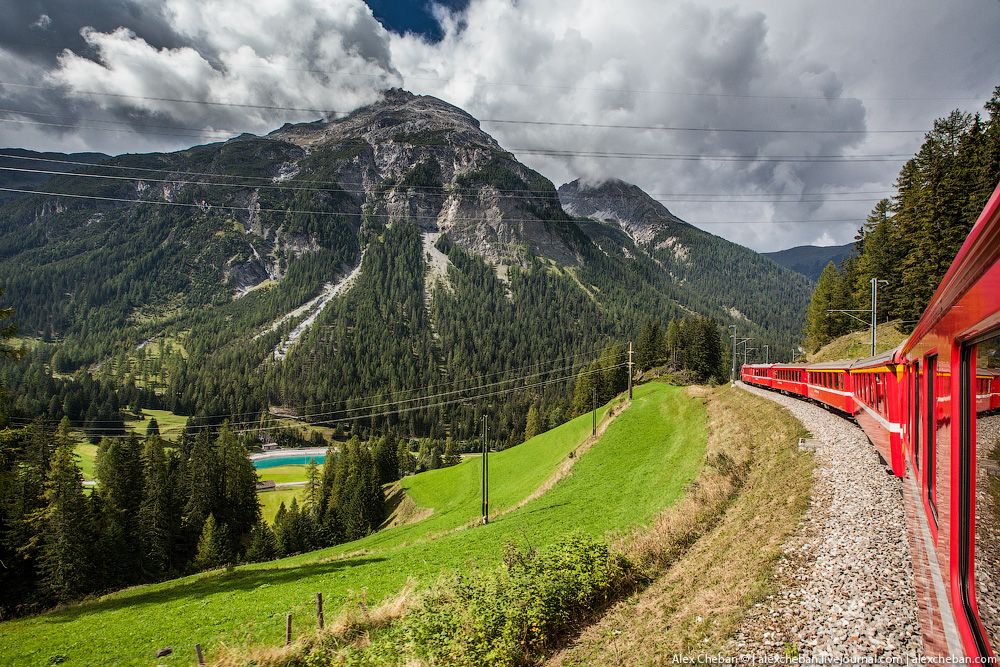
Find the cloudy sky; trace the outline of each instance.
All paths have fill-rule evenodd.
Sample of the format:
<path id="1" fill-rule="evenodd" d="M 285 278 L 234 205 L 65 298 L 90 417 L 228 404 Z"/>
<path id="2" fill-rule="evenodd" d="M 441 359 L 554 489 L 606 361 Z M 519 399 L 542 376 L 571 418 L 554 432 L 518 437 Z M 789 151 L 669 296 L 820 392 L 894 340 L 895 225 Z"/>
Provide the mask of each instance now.
<path id="1" fill-rule="evenodd" d="M 760 0 L 734 2 L 643 0 L 453 0 L 437 3 L 391 0 L 0 0 L 0 145 L 67 152 L 94 150 L 113 154 L 182 148 L 244 132 L 264 133 L 288 121 L 315 120 L 324 111 L 344 112 L 378 99 L 379 91 L 395 86 L 440 97 L 486 120 L 483 128 L 554 182 L 615 177 L 636 183 L 690 222 L 758 250 L 848 242 L 876 199 L 889 194 L 903 157 L 913 154 L 933 120 L 956 108 L 976 112 L 1000 82 L 1000 0 L 842 0 L 838 1 Z M 537 151 L 571 151 L 573 155 L 537 155 Z"/>

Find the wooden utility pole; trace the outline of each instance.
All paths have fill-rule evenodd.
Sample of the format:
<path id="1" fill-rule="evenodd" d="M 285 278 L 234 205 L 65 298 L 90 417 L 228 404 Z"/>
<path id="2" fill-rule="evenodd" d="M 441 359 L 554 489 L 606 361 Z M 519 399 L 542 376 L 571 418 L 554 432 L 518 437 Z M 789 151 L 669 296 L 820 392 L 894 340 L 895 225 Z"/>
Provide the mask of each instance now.
<path id="1" fill-rule="evenodd" d="M 597 424 L 596 413 L 596 388 L 592 388 L 592 435 L 596 437 L 596 428 Z"/>
<path id="2" fill-rule="evenodd" d="M 629 341 L 628 346 L 628 399 L 631 401 L 633 397 L 632 385 L 633 377 L 632 379 L 633 371 L 633 350 L 632 341 Z"/>
<path id="3" fill-rule="evenodd" d="M 489 449 L 488 442 L 488 419 L 487 415 L 483 415 L 482 476 L 482 522 L 484 525 L 488 524 L 489 505 L 488 494 L 489 490 L 488 473 L 488 453 Z"/>

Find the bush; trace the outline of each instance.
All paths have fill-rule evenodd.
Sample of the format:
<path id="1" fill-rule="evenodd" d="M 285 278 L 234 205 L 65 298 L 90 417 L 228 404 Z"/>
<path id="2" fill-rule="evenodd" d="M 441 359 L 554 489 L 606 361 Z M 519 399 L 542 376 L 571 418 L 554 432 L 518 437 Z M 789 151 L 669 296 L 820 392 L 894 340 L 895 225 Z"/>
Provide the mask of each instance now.
<path id="1" fill-rule="evenodd" d="M 634 570 L 624 557 L 610 553 L 607 544 L 589 537 L 573 534 L 543 552 L 506 545 L 503 566 L 493 572 L 477 572 L 440 585 L 428 593 L 417 607 L 403 619 L 395 638 L 420 657 L 436 663 L 463 665 L 531 665 L 556 646 L 558 640 L 596 609 L 600 608 L 636 579 Z"/>

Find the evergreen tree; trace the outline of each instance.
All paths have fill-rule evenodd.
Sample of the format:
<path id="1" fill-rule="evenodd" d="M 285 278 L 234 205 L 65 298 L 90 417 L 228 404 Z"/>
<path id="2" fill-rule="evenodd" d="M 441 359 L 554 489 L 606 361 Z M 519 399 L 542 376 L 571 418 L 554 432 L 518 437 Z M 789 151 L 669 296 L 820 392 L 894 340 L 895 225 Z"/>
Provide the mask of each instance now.
<path id="1" fill-rule="evenodd" d="M 216 444 L 219 462 L 219 472 L 216 497 L 212 507 L 220 524 L 225 526 L 224 536 L 231 541 L 227 549 L 233 553 L 238 553 L 243 539 L 260 519 L 260 507 L 256 489 L 258 476 L 246 448 L 231 431 L 227 423 L 220 429 Z"/>
<path id="2" fill-rule="evenodd" d="M 92 537 L 89 531 L 91 523 L 87 500 L 83 490 L 81 473 L 70 445 L 64 444 L 55 451 L 46 481 L 45 508 L 40 514 L 38 561 L 43 585 L 55 601 L 70 601 L 94 588 L 91 548 Z"/>
<path id="3" fill-rule="evenodd" d="M 322 488 L 322 482 L 318 466 L 315 459 L 310 459 L 306 471 L 305 502 L 308 512 L 314 514 L 318 514 L 321 502 Z"/>
<path id="4" fill-rule="evenodd" d="M 384 435 L 377 440 L 374 449 L 374 454 L 375 462 L 378 472 L 380 483 L 385 484 L 398 480 L 400 477 L 400 469 L 397 457 L 397 447 L 395 441 L 387 435 Z"/>
<path id="5" fill-rule="evenodd" d="M 665 344 L 664 335 L 660 328 L 660 323 L 649 318 L 640 328 L 635 347 L 635 365 L 639 371 L 646 371 L 661 363 L 661 359 L 664 355 Z"/>
<path id="6" fill-rule="evenodd" d="M 218 524 L 214 516 L 210 514 L 204 523 L 198 543 L 197 549 L 193 564 L 196 569 L 201 570 L 214 568 L 232 562 L 232 553 L 229 548 L 229 538 L 224 524 Z"/>
<path id="7" fill-rule="evenodd" d="M 140 533 L 139 515 L 143 499 L 143 478 L 142 443 L 136 435 L 123 438 L 102 438 L 96 459 L 97 491 L 101 498 L 103 513 L 101 524 L 102 528 L 103 548 L 115 554 L 114 558 L 104 560 L 108 584 L 123 585 L 137 581 L 142 570 L 142 543 L 138 537 Z"/>
<path id="8" fill-rule="evenodd" d="M 442 459 L 442 466 L 451 466 L 456 465 L 461 462 L 461 456 L 456 449 L 453 438 L 450 436 L 446 439 Z"/>
<path id="9" fill-rule="evenodd" d="M 201 429 L 195 437 L 186 464 L 185 485 L 187 489 L 187 499 L 183 513 L 183 523 L 189 535 L 199 536 L 202 532 L 204 523 L 212 512 L 216 490 L 217 463 L 210 433 L 205 429 Z"/>
<path id="10" fill-rule="evenodd" d="M 847 332 L 850 326 L 845 322 L 850 321 L 846 316 L 827 312 L 834 309 L 851 309 L 852 302 L 849 295 L 848 287 L 834 264 L 830 262 L 825 268 L 820 277 L 809 305 L 805 330 L 805 343 L 808 349 L 815 351 L 834 338 Z"/>
<path id="11" fill-rule="evenodd" d="M 410 452 L 408 444 L 405 440 L 401 439 L 398 444 L 396 453 L 396 457 L 399 471 L 399 479 L 416 471 L 416 464 L 414 458 Z"/>
<path id="12" fill-rule="evenodd" d="M 146 436 L 147 438 L 160 436 L 160 430 L 157 421 L 155 417 L 150 417 L 146 430 Z"/>
<path id="13" fill-rule="evenodd" d="M 539 434 L 542 430 L 540 419 L 538 412 L 538 408 L 536 403 L 532 403 L 529 408 L 526 418 L 524 438 L 525 440 L 529 440 Z"/>
<path id="14" fill-rule="evenodd" d="M 278 543 L 274 532 L 265 520 L 260 520 L 252 529 L 250 533 L 249 541 L 246 552 L 246 560 L 250 562 L 258 562 L 272 560 L 278 556 Z"/>
<path id="15" fill-rule="evenodd" d="M 142 456 L 143 476 L 143 495 L 139 511 L 139 536 L 142 548 L 142 556 L 144 571 L 155 577 L 161 576 L 170 569 L 171 543 L 174 534 L 173 523 L 173 504 L 171 500 L 167 462 L 162 442 L 158 436 L 147 438 Z"/>

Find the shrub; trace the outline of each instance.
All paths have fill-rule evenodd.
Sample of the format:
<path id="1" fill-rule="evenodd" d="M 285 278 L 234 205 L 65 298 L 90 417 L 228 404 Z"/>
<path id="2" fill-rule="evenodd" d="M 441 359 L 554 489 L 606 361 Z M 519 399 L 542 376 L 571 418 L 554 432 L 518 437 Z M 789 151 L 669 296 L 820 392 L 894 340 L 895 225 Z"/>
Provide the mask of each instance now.
<path id="1" fill-rule="evenodd" d="M 558 640 L 596 609 L 601 607 L 635 581 L 635 571 L 624 557 L 610 552 L 607 544 L 590 537 L 571 535 L 542 552 L 512 545 L 506 545 L 502 567 L 492 572 L 477 572 L 445 582 L 432 589 L 402 622 L 394 638 L 419 657 L 435 663 L 463 665 L 531 665 L 557 645 Z"/>

